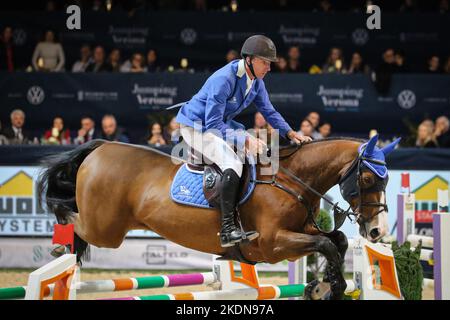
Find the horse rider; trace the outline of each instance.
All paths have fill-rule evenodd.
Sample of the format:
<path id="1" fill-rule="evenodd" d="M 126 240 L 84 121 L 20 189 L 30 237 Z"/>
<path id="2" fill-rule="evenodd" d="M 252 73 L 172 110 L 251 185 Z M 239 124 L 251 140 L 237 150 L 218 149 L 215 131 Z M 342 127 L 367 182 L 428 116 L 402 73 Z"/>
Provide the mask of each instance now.
<path id="1" fill-rule="evenodd" d="M 181 107 L 175 120 L 180 124 L 180 132 L 187 145 L 195 151 L 199 152 L 209 160 L 217 164 L 223 173 L 220 192 L 221 200 L 220 206 L 221 218 L 220 242 L 222 247 L 231 247 L 245 238 L 252 240 L 258 237 L 258 233 L 254 231 L 245 232 L 236 226 L 234 220 L 237 203 L 239 182 L 243 169 L 243 161 L 228 143 L 236 145 L 238 150 L 244 150 L 253 154 L 262 153 L 265 143 L 261 140 L 245 132 L 243 125 L 232 120 L 236 116 L 253 102 L 270 125 L 284 136 L 298 144 L 309 141 L 311 137 L 303 136 L 293 130 L 280 114 L 275 109 L 271 103 L 263 79 L 270 70 L 270 64 L 277 61 L 276 47 L 271 39 L 262 35 L 255 35 L 250 37 L 244 42 L 241 52 L 242 59 L 232 61 L 211 75 L 206 81 L 200 91 Z"/>

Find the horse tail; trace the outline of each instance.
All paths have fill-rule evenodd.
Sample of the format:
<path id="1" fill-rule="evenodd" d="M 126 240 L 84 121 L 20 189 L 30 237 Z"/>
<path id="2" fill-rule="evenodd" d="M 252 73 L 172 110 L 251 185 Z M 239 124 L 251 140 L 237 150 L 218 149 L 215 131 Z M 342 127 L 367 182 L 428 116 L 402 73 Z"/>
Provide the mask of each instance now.
<path id="1" fill-rule="evenodd" d="M 47 157 L 42 160 L 41 164 L 43 168 L 39 176 L 37 183 L 38 201 L 42 205 L 45 200 L 48 209 L 55 214 L 58 224 L 65 224 L 71 223 L 73 215 L 78 211 L 75 194 L 77 173 L 80 166 L 86 157 L 97 148 L 106 142 L 105 140 L 92 140 L 72 150 Z M 79 261 L 87 249 L 88 243 L 83 240 L 76 234 L 74 236 L 74 251 L 77 255 L 77 260 Z"/>

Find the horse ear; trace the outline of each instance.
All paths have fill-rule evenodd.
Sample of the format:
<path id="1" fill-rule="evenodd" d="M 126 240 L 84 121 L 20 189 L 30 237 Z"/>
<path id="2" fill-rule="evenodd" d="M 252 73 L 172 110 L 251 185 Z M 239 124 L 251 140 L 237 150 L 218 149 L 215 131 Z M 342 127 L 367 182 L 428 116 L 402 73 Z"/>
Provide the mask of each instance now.
<path id="1" fill-rule="evenodd" d="M 399 138 L 397 139 L 388 145 L 382 148 L 381 150 L 384 154 L 385 156 L 392 152 L 395 148 L 398 143 L 400 142 L 401 138 Z"/>
<path id="2" fill-rule="evenodd" d="M 373 153 L 375 147 L 378 140 L 378 134 L 376 134 L 370 139 L 364 152 L 364 155 L 367 156 L 371 156 Z"/>

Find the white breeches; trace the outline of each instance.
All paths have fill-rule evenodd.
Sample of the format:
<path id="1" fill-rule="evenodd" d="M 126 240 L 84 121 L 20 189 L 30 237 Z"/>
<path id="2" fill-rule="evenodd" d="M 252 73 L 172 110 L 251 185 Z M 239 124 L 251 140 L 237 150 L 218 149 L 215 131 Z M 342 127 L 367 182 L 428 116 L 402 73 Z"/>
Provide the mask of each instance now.
<path id="1" fill-rule="evenodd" d="M 181 125 L 180 131 L 181 135 L 188 146 L 192 148 L 204 157 L 204 162 L 208 163 L 212 162 L 218 165 L 222 172 L 228 169 L 233 169 L 240 178 L 242 176 L 243 162 L 233 150 L 230 145 L 227 144 L 226 141 L 210 132 L 202 133 L 189 126 Z"/>

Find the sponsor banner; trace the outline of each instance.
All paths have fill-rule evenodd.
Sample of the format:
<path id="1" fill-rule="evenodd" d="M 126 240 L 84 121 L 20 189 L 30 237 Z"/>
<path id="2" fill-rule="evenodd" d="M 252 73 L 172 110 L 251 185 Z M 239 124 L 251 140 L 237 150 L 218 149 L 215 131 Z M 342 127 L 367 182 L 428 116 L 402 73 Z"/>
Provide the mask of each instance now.
<path id="1" fill-rule="evenodd" d="M 11 75 L 7 74 L 0 74 L 0 105 L 9 107 L 0 108 L 0 118 L 6 122 L 14 106 L 19 106 L 27 115 L 26 128 L 40 136 L 49 125 L 49 118 L 56 114 L 60 115 L 64 118 L 66 126 L 76 132 L 75 128 L 79 128 L 81 115 L 90 113 L 98 123 L 105 113 L 113 113 L 117 118 L 120 126 L 126 127 L 133 135 L 144 136 L 149 119 L 153 117 L 155 112 L 160 112 L 173 105 L 189 100 L 196 94 L 210 74 L 205 73 L 98 74 L 42 73 L 16 73 Z M 443 75 L 393 75 L 390 93 L 385 96 L 379 96 L 370 78 L 364 75 L 346 75 L 324 74 L 320 75 L 271 73 L 265 77 L 264 81 L 270 96 L 271 102 L 293 128 L 298 128 L 302 119 L 312 110 L 319 111 L 322 120 L 332 123 L 332 132 L 359 134 L 375 128 L 382 134 L 410 134 L 404 122 L 406 118 L 412 123 L 420 123 L 425 113 L 432 119 L 448 112 L 450 105 L 448 90 L 450 86 L 450 77 Z M 253 127 L 253 116 L 250 108 L 236 118 L 249 128 Z"/>
<path id="2" fill-rule="evenodd" d="M 83 268 L 116 269 L 173 270 L 184 270 L 193 269 L 212 270 L 212 255 L 189 249 L 178 245 L 163 239 L 126 239 L 120 247 L 116 249 L 97 248 L 91 245 L 90 258 L 83 261 Z M 51 239 L 47 238 L 26 239 L 18 238 L 2 238 L 0 250 L 0 268 L 38 268 L 55 259 L 50 254 L 52 248 Z M 287 271 L 287 260 L 273 265 L 267 264 L 258 264 L 258 271 L 275 271 L 280 272 Z"/>

